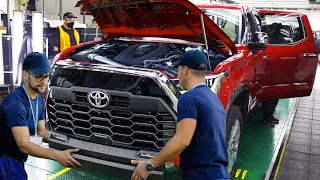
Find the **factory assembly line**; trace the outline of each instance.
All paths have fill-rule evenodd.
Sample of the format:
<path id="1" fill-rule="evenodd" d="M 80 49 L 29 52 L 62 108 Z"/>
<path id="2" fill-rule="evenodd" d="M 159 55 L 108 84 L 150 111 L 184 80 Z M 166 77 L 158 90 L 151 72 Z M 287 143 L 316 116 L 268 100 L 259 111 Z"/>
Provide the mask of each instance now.
<path id="1" fill-rule="evenodd" d="M 130 179 L 135 167 L 131 162 L 132 159 L 148 160 L 161 150 L 175 133 L 177 120 L 177 106 L 179 97 L 186 91 L 179 86 L 177 62 L 185 51 L 197 49 L 203 51 L 208 57 L 210 68 L 206 75 L 206 83 L 220 99 L 227 113 L 226 130 L 228 156 L 229 160 L 228 169 L 232 179 L 268 179 L 275 175 L 281 152 L 295 112 L 297 97 L 309 96 L 313 89 L 318 61 L 318 54 L 309 22 L 305 14 L 282 11 L 250 8 L 246 6 L 229 4 L 194 4 L 187 0 L 138 1 L 134 0 L 81 0 L 84 10 L 90 12 L 99 26 L 103 36 L 102 40 L 86 42 L 72 47 L 58 54 L 53 61 L 52 66 L 54 70 L 45 98 L 46 104 L 47 126 L 51 133 L 48 144 L 43 144 L 47 148 L 59 150 L 72 149 L 81 149 L 73 157 L 82 164 L 83 168 L 66 168 L 53 161 L 30 157 L 26 163 L 26 169 L 30 179 Z M 148 179 L 164 179 L 168 180 L 181 179 L 179 172 L 180 157 L 177 156 L 169 162 L 153 171 Z M 280 122 L 275 128 L 262 123 L 260 102 L 266 100 L 280 100 L 275 113 Z M 269 26 L 274 23 L 281 24 L 283 37 L 268 34 Z M 271 39 L 282 40 L 275 42 Z"/>

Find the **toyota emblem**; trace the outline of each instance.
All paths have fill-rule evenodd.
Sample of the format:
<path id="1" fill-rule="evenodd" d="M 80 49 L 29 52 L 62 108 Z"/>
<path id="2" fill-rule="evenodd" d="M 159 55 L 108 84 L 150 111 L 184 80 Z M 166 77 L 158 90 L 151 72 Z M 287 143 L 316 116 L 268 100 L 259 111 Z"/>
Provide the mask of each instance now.
<path id="1" fill-rule="evenodd" d="M 93 91 L 88 94 L 88 100 L 91 105 L 98 108 L 102 108 L 107 106 L 109 104 L 110 100 L 109 95 L 107 93 L 100 91 Z"/>

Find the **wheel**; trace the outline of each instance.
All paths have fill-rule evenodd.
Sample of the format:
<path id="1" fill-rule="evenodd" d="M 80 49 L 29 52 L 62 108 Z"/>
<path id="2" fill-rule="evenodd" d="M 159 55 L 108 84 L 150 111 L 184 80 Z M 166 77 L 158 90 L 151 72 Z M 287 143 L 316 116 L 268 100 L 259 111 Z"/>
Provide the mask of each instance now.
<path id="1" fill-rule="evenodd" d="M 227 143 L 228 159 L 229 161 L 228 166 L 228 170 L 229 174 L 233 176 L 235 173 L 237 166 L 238 158 L 240 150 L 241 136 L 243 125 L 243 117 L 240 108 L 237 106 L 232 105 L 228 111 L 227 120 L 226 132 L 227 138 L 226 137 Z"/>

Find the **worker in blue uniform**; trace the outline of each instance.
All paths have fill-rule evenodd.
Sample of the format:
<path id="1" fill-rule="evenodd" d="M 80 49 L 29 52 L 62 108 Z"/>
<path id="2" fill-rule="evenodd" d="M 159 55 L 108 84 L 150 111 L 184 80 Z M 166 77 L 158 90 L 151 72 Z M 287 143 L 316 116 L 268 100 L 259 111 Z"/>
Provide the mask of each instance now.
<path id="1" fill-rule="evenodd" d="M 178 120 L 176 130 L 176 134 L 168 142 L 161 151 L 148 161 L 131 160 L 136 166 L 135 170 L 132 176 L 132 180 L 146 179 L 150 174 L 152 170 L 168 162 L 176 156 L 180 154 L 180 159 L 181 175 L 184 180 L 194 180 L 198 179 L 211 180 L 225 180 L 230 178 L 227 167 L 228 165 L 228 156 L 226 146 L 226 112 L 221 102 L 214 92 L 205 84 L 205 78 L 206 72 L 209 68 L 208 62 L 204 52 L 197 50 L 189 50 L 183 55 L 179 61 L 178 70 L 178 76 L 181 87 L 189 90 L 180 96 L 178 104 Z"/>
<path id="2" fill-rule="evenodd" d="M 23 74 L 24 82 L 22 86 L 17 89 L 3 100 L 0 107 L 0 180 L 13 180 L 25 180 L 28 176 L 25 170 L 24 165 L 27 159 L 28 155 L 43 158 L 55 160 L 64 166 L 82 166 L 70 154 L 79 150 L 72 149 L 63 151 L 55 151 L 46 149 L 41 146 L 42 141 L 48 142 L 49 133 L 45 130 L 45 110 L 44 101 L 41 95 L 46 89 L 49 77 L 52 72 L 46 56 L 40 53 L 32 52 L 27 55 L 23 63 Z"/>

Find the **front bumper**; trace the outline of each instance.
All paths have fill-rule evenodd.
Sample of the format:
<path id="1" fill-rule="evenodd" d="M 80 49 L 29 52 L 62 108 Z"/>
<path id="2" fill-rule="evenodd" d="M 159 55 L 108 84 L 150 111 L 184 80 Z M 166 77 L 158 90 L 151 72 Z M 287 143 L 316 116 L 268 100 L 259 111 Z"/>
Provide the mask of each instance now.
<path id="1" fill-rule="evenodd" d="M 157 152 L 142 150 L 138 151 L 119 148 L 87 142 L 71 138 L 61 134 L 52 133 L 49 139 L 49 145 L 50 149 L 60 150 L 73 149 L 80 149 L 80 151 L 71 155 L 82 165 L 83 169 L 92 172 L 121 179 L 130 179 L 135 169 L 135 165 L 131 164 L 131 160 L 139 159 L 140 160 L 148 160 L 147 156 L 152 156 Z M 152 172 L 148 178 L 148 180 L 165 180 L 165 165 L 157 168 Z"/>

